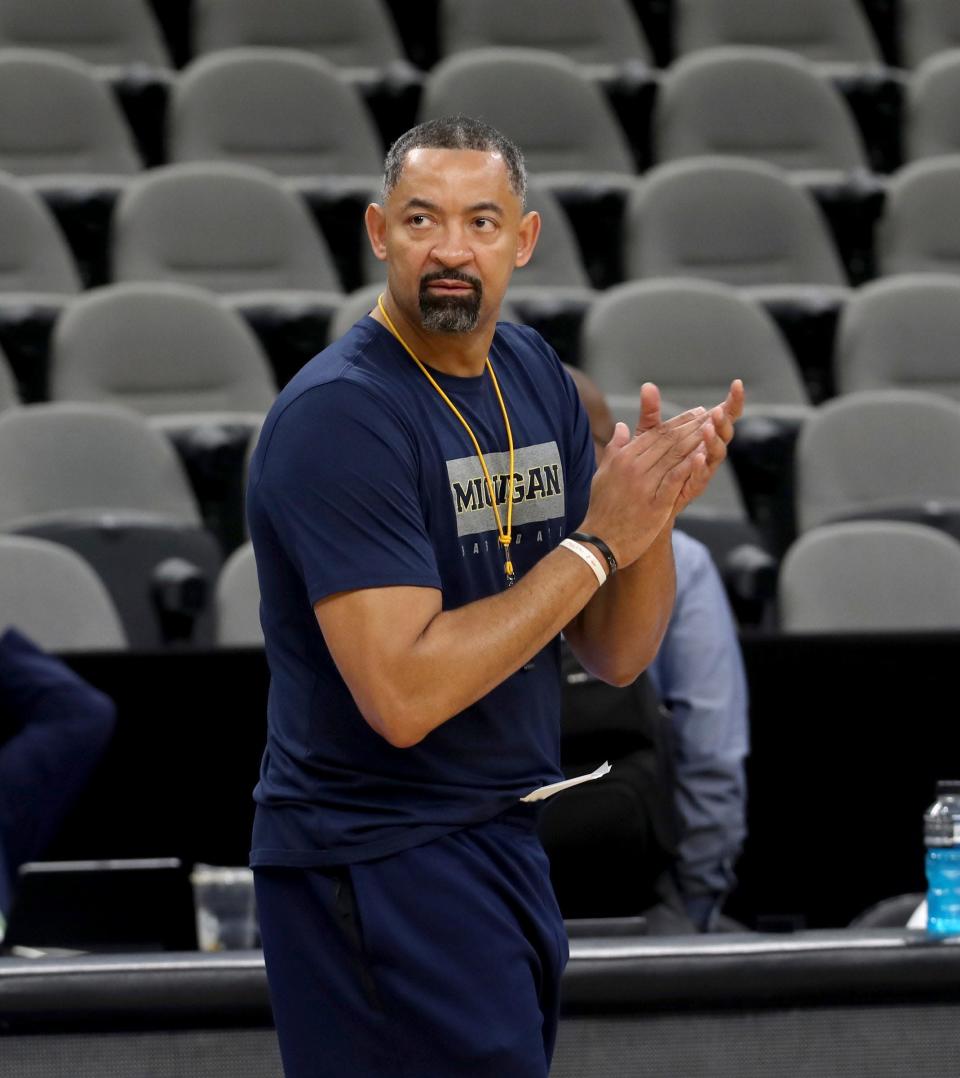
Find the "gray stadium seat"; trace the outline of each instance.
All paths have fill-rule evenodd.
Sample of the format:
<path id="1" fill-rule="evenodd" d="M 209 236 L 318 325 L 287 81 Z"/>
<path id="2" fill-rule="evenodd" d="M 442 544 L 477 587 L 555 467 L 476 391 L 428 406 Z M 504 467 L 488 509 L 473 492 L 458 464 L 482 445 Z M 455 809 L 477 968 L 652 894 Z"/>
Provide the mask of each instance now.
<path id="1" fill-rule="evenodd" d="M 960 402 L 960 277 L 949 275 L 913 274 L 892 277 L 865 285 L 854 292 L 841 318 L 836 359 L 837 386 L 842 393 L 889 388 L 920 390 L 943 395 Z"/>
<path id="2" fill-rule="evenodd" d="M 0 485 L 0 529 L 5 530 L 90 509 L 102 511 L 131 510 L 167 517 L 193 525 L 199 524 L 199 513 L 175 454 L 162 435 L 151 431 L 145 419 L 126 409 L 95 404 L 58 403 L 27 406 L 0 415 L 0 466 L 4 480 Z"/>
<path id="3" fill-rule="evenodd" d="M 916 161 L 900 169 L 889 181 L 884 209 L 876 236 L 878 272 L 884 275 L 925 272 L 960 274 L 960 154 Z"/>
<path id="4" fill-rule="evenodd" d="M 326 241 L 301 198 L 270 173 L 256 167 L 225 162 L 197 162 L 153 170 L 136 179 L 122 197 L 114 213 L 112 262 L 115 281 L 172 281 L 199 286 L 218 293 L 251 324 L 268 353 L 278 381 L 282 385 L 325 341 L 329 320 L 342 298 L 342 288 Z"/>
<path id="5" fill-rule="evenodd" d="M 73 295 L 81 290 L 81 282 L 66 243 L 46 205 L 24 182 L 0 172 L 0 249 L 3 253 L 0 263 L 0 300 L 7 295 L 44 294 Z"/>
<path id="6" fill-rule="evenodd" d="M 906 112 L 904 124 L 905 155 L 909 160 L 960 153 L 960 111 L 956 108 L 960 90 L 960 48 L 955 48 L 935 55 L 924 62 L 913 74 L 908 87 Z"/>
<path id="7" fill-rule="evenodd" d="M 848 295 L 845 271 L 824 216 L 812 195 L 775 165 L 744 158 L 716 156 L 683 159 L 658 165 L 641 178 L 628 204 L 624 232 L 624 265 L 626 277 L 685 276 L 714 280 L 739 287 L 746 296 L 762 304 L 776 321 L 792 347 L 814 400 L 832 395 L 832 347 L 837 317 Z"/>
<path id="8" fill-rule="evenodd" d="M 48 51 L 21 49 L 0 49 L 0 169 L 29 179 L 29 183 L 51 207 L 68 238 L 85 283 L 97 283 L 105 277 L 106 236 L 112 205 L 127 179 L 140 170 L 141 164 L 131 133 L 112 92 L 83 61 Z"/>
<path id="9" fill-rule="evenodd" d="M 116 609 L 104 584 L 85 560 L 64 545 L 35 538 L 5 535 L 0 537 L 0 620 L 2 627 L 14 626 L 44 648 L 53 651 L 121 650 L 127 648 L 127 640 Z"/>
<path id="10" fill-rule="evenodd" d="M 804 534 L 788 551 L 781 566 L 778 599 L 780 627 L 787 632 L 898 632 L 960 629 L 960 542 L 936 530 L 917 524 L 882 521 L 862 521 L 822 526 Z"/>
<path id="11" fill-rule="evenodd" d="M 576 237 L 569 220 L 556 197 L 548 186 L 534 176 L 528 179 L 526 209 L 538 211 L 541 218 L 541 231 L 532 256 L 527 265 L 515 271 L 510 288 L 559 288 L 590 289 L 590 280 L 583 265 Z"/>
<path id="12" fill-rule="evenodd" d="M 482 49 L 449 57 L 434 68 L 426 83 L 420 114 L 422 120 L 461 113 L 481 118 L 497 127 L 521 146 L 530 172 L 537 175 L 567 173 L 583 178 L 592 173 L 628 175 L 635 173 L 627 142 L 600 90 L 580 70 L 573 61 L 561 56 L 532 49 L 505 49 Z"/>
<path id="13" fill-rule="evenodd" d="M 114 278 L 119 281 L 173 281 L 227 294 L 282 291 L 337 292 L 342 291 L 326 241 L 314 225 L 305 205 L 266 170 L 238 164 L 217 162 L 174 165 L 144 173 L 128 187 L 116 208 L 113 228 L 112 261 Z"/>
<path id="14" fill-rule="evenodd" d="M 483 3 L 471 3 L 460 0 L 443 0 L 440 9 L 441 54 L 445 56 L 474 49 L 497 47 L 520 47 L 544 50 L 563 55 L 580 64 L 603 67 L 630 61 L 651 63 L 650 50 L 634 10 L 628 0 L 567 0 L 559 5 L 551 0 L 525 0 L 521 4 L 510 0 L 487 0 Z"/>
<path id="15" fill-rule="evenodd" d="M 268 409 L 275 395 L 267 363 L 254 337 L 242 320 L 213 296 L 197 288 L 168 282 L 120 284 L 90 291 L 78 299 L 57 323 L 52 350 L 51 388 L 54 399 L 118 403 L 155 417 L 218 415 L 234 413 L 260 415 Z"/>
<path id="16" fill-rule="evenodd" d="M 45 399 L 46 393 L 47 344 L 54 322 L 71 295 L 80 291 L 80 279 L 64 238 L 47 206 L 22 180 L 0 173 L 0 277 L 0 345 L 5 350 L 27 400 Z"/>
<path id="17" fill-rule="evenodd" d="M 857 126 L 843 99 L 811 62 L 782 50 L 730 45 L 691 53 L 675 63 L 663 77 L 654 115 L 654 152 L 658 161 L 713 154 L 734 155 L 767 161 L 793 172 L 844 172 L 867 168 L 867 157 Z"/>
<path id="18" fill-rule="evenodd" d="M 97 79 L 91 69 L 81 61 L 49 51 L 22 49 L 0 50 L 0 168 L 17 175 L 32 176 L 87 174 L 130 175 L 140 170 L 140 163 L 130 134 L 107 86 Z"/>
<path id="19" fill-rule="evenodd" d="M 797 522 L 801 532 L 838 520 L 871 517 L 933 524 L 955 532 L 960 498 L 960 405 L 944 397 L 903 389 L 850 393 L 819 406 L 805 424 L 798 441 L 796 455 Z"/>
<path id="20" fill-rule="evenodd" d="M 340 68 L 353 69 L 384 68 L 405 58 L 399 36 L 386 6 L 379 0 L 277 0 L 265 4 L 260 0 L 196 0 L 193 9 L 193 31 L 194 51 L 199 54 L 230 48 L 256 46 L 297 49 L 312 53 Z"/>
<path id="21" fill-rule="evenodd" d="M 638 396 L 644 381 L 656 382 L 665 398 L 684 408 L 702 404 L 708 407 L 725 398 L 731 379 L 741 377 L 747 388 L 747 411 L 804 417 L 809 410 L 809 402 L 786 345 L 765 313 L 725 284 L 689 279 L 667 279 L 626 283 L 604 292 L 592 306 L 584 325 L 582 367 L 608 395 Z"/>
<path id="22" fill-rule="evenodd" d="M 900 29 L 900 48 L 904 65 L 911 68 L 916 67 L 935 54 L 960 47 L 960 8 L 951 0 L 900 0 L 899 7 Z"/>
<path id="23" fill-rule="evenodd" d="M 527 208 L 538 211 L 541 217 L 541 231 L 532 258 L 525 266 L 515 270 L 507 294 L 507 299 L 522 321 L 536 328 L 550 341 L 563 361 L 579 363 L 579 344 L 583 319 L 597 294 L 584 267 L 578 242 L 569 219 L 549 187 L 533 177 L 528 181 Z"/>
<path id="24" fill-rule="evenodd" d="M 250 647 L 263 645 L 263 635 L 259 617 L 260 592 L 252 543 L 247 542 L 235 550 L 225 563 L 218 579 L 216 591 L 217 631 L 217 643 L 222 646 Z"/>
<path id="25" fill-rule="evenodd" d="M 664 398 L 681 408 L 713 405 L 725 399 L 732 378 L 742 378 L 746 391 L 746 408 L 731 449 L 731 458 L 754 520 L 760 525 L 772 550 L 781 549 L 793 533 L 791 479 L 793 446 L 798 432 L 812 408 L 787 345 L 764 310 L 727 285 L 709 281 L 671 278 L 633 282 L 611 288 L 597 299 L 586 317 L 581 345 L 581 364 L 619 408 L 626 405 L 636 414 L 642 382 L 656 382 Z M 696 534 L 713 549 L 715 545 L 705 534 Z M 709 507 L 705 501 L 693 515 Z"/>
<path id="26" fill-rule="evenodd" d="M 0 412 L 12 407 L 19 405 L 20 401 L 13 374 L 8 361 L 0 348 Z"/>
<path id="27" fill-rule="evenodd" d="M 513 139 L 523 149 L 528 170 L 549 186 L 568 212 L 582 247 L 585 266 L 598 287 L 620 278 L 610 265 L 612 253 L 618 249 L 623 204 L 635 173 L 635 163 L 626 136 L 603 92 L 574 61 L 560 55 L 532 49 L 506 48 L 477 50 L 453 55 L 436 66 L 427 78 L 420 110 L 422 120 L 461 113 L 485 120 Z"/>
<path id="28" fill-rule="evenodd" d="M 66 54 L 95 65 L 125 65 L 137 63 L 170 68 L 170 58 L 149 4 L 144 0 L 0 0 L 0 49 L 14 46 L 43 48 Z"/>
<path id="29" fill-rule="evenodd" d="M 737 286 L 790 284 L 841 286 L 846 284 L 843 268 L 827 227 L 813 199 L 778 167 L 761 161 L 717 156 L 678 160 L 658 166 L 641 177 L 628 204 L 625 234 L 624 266 L 628 277 L 677 276 L 701 277 Z"/>
<path id="30" fill-rule="evenodd" d="M 120 404 L 149 415 L 152 424 L 173 440 L 187 468 L 208 525 L 228 550 L 242 537 L 242 463 L 246 445 L 277 393 L 265 354 L 245 321 L 216 297 L 197 288 L 167 282 L 112 285 L 86 293 L 59 319 L 51 345 L 51 398 Z"/>
<path id="31" fill-rule="evenodd" d="M 765 0 L 675 0 L 675 42 L 678 55 L 700 49 L 726 45 L 750 45 L 783 49 L 800 54 L 810 61 L 881 63 L 880 51 L 862 7 L 856 0 L 803 0 L 799 3 Z"/>
<path id="32" fill-rule="evenodd" d="M 112 595 L 132 648 L 155 648 L 178 640 L 201 644 L 211 642 L 213 629 L 211 592 L 222 559 L 215 538 L 201 526 L 200 515 L 185 474 L 170 443 L 132 411 L 105 405 L 56 403 L 13 409 L 0 414 L 0 531 L 51 539 L 70 547 L 92 564 Z"/>
<path id="33" fill-rule="evenodd" d="M 371 118 L 354 89 L 339 76 L 331 65 L 310 53 L 287 49 L 229 49 L 196 59 L 181 73 L 172 98 L 169 131 L 170 159 L 176 161 L 230 161 L 261 166 L 277 174 L 330 184 L 333 177 L 363 177 L 366 190 L 379 176 L 382 166 L 381 146 Z"/>

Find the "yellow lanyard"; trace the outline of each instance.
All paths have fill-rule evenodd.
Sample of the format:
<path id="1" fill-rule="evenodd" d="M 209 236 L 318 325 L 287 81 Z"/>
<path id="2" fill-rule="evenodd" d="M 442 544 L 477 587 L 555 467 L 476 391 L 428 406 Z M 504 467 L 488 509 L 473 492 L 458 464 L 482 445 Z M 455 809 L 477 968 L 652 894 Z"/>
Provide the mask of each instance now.
<path id="1" fill-rule="evenodd" d="M 392 333 L 414 361 L 443 400 L 462 424 L 471 440 L 480 463 L 487 486 L 500 542 L 505 559 L 504 566 L 508 587 L 515 583 L 515 575 L 510 554 L 512 534 L 512 510 L 514 483 L 514 445 L 510 423 L 505 405 L 490 359 L 486 358 L 486 364 L 503 416 L 509 448 L 509 472 L 506 490 L 507 518 L 506 529 L 503 526 L 491 477 L 478 441 L 467 421 L 449 397 L 399 333 L 386 311 L 381 293 L 377 301 L 379 309 Z"/>

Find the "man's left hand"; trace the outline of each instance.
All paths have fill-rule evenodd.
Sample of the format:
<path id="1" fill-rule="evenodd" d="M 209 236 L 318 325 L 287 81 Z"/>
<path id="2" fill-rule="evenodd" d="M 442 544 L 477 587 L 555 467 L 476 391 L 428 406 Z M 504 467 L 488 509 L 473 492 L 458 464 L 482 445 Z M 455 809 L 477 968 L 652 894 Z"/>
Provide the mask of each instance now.
<path id="1" fill-rule="evenodd" d="M 706 412 L 702 409 L 692 409 L 663 422 L 660 417 L 659 394 L 648 392 L 642 399 L 641 414 L 636 433 L 661 424 L 672 427 L 700 419 L 702 423 L 703 443 L 697 454 L 693 472 L 686 481 L 678 497 L 673 515 L 678 514 L 704 492 L 714 474 L 727 455 L 727 447 L 733 437 L 735 423 L 742 416 L 744 405 L 744 388 L 741 379 L 734 379 L 724 401 Z"/>

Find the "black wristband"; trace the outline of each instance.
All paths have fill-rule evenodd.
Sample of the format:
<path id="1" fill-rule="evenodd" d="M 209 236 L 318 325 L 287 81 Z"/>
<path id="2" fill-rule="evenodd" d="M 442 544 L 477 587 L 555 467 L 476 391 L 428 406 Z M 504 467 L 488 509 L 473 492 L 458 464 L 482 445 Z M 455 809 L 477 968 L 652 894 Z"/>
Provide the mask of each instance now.
<path id="1" fill-rule="evenodd" d="M 607 544 L 596 536 L 577 531 L 569 535 L 569 538 L 576 541 L 591 543 L 598 549 L 604 558 L 609 568 L 609 575 L 613 575 L 618 570 L 618 565 L 615 557 Z"/>

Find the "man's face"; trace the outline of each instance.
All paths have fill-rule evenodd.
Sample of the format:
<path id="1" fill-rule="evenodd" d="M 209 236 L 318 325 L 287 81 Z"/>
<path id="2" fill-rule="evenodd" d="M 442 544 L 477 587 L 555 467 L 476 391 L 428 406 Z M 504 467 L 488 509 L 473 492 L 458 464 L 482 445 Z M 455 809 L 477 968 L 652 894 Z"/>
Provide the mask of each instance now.
<path id="1" fill-rule="evenodd" d="M 511 189 L 505 164 L 498 153 L 471 150 L 414 149 L 407 154 L 399 180 L 382 207 L 369 207 L 366 221 L 375 253 L 387 262 L 389 292 L 408 320 L 434 333 L 469 333 L 496 317 L 513 269 L 528 262 L 540 227 L 536 213 L 523 214 L 519 198 Z"/>

